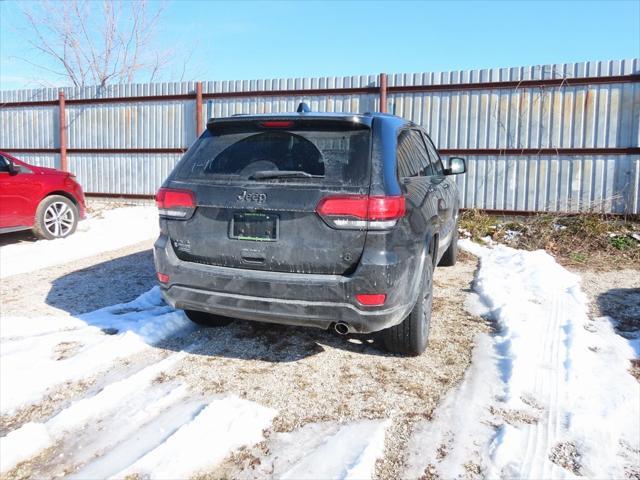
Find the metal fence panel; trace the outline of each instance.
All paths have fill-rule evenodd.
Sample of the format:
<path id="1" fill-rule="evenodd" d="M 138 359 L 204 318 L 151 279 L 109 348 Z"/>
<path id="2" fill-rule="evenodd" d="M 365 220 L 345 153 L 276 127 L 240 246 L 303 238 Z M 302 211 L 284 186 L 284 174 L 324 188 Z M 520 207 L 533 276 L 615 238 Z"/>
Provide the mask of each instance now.
<path id="1" fill-rule="evenodd" d="M 312 111 L 329 112 L 370 112 L 378 110 L 379 100 L 377 95 L 369 94 L 356 95 L 324 96 L 311 96 L 253 97 L 237 99 L 216 99 L 208 101 L 205 117 L 224 117 L 236 114 L 253 114 L 274 113 L 295 112 L 300 102 L 306 102 Z"/>
<path id="2" fill-rule="evenodd" d="M 138 195 L 154 195 L 180 158 L 180 154 L 70 154 L 69 159 L 69 168 L 76 176 L 86 192 L 98 192 L 107 194 Z"/>
<path id="3" fill-rule="evenodd" d="M 462 149 L 492 148 L 589 148 L 626 146 L 638 146 L 637 121 L 640 102 L 640 89 L 637 84 L 613 84 L 609 85 L 562 87 L 510 90 L 481 90 L 477 91 L 398 94 L 389 94 L 389 112 L 411 120 L 425 127 L 440 148 Z"/>
<path id="4" fill-rule="evenodd" d="M 68 122 L 68 148 L 90 148 L 94 149 L 107 148 L 187 148 L 195 139 L 195 102 L 185 101 L 164 101 L 149 102 L 69 105 L 66 109 Z"/>
<path id="5" fill-rule="evenodd" d="M 633 154 L 529 154 L 536 149 L 592 149 L 637 148 L 640 144 L 640 83 L 596 83 L 585 85 L 522 86 L 517 83 L 538 80 L 631 75 L 640 73 L 640 59 L 479 70 L 388 75 L 387 110 L 424 126 L 441 150 L 527 149 L 526 155 L 467 154 L 469 172 L 456 179 L 460 187 L 463 206 L 502 210 L 529 211 L 573 211 L 592 208 L 602 211 L 640 213 L 640 156 Z M 187 148 L 196 138 L 195 82 L 167 82 L 154 84 L 117 85 L 105 87 L 62 88 L 66 98 L 68 162 L 69 170 L 76 173 L 87 192 L 146 195 L 153 194 L 180 157 L 179 152 L 79 153 L 73 149 L 162 149 L 177 150 Z M 377 74 L 345 77 L 298 78 L 203 82 L 202 126 L 209 117 L 294 111 L 301 100 L 307 102 L 313 111 L 361 113 L 380 110 L 379 81 Z M 17 157 L 38 165 L 60 167 L 60 155 L 54 151 L 60 147 L 59 129 L 58 88 L 0 92 L 0 148 L 12 149 Z M 439 91 L 403 92 L 392 89 L 412 85 L 438 85 L 447 87 Z M 516 82 L 508 88 L 469 85 L 489 82 Z M 337 88 L 368 89 L 363 93 L 317 92 Z M 3 107 L 4 103 L 42 101 L 52 104 Z M 254 95 L 246 97 L 246 92 L 278 92 L 277 96 Z M 207 95 L 238 93 L 236 97 L 207 98 Z M 92 99 L 119 99 L 125 100 L 91 104 Z M 126 101 L 126 97 L 154 97 L 146 100 Z M 171 95 L 185 98 L 162 98 Z"/>
<path id="6" fill-rule="evenodd" d="M 516 211 L 560 211 L 565 212 L 592 211 L 606 213 L 640 213 L 638 182 L 640 163 L 640 155 L 612 155 L 608 156 L 596 155 L 575 156 L 571 155 L 551 156 L 467 156 L 467 174 L 455 177 L 460 191 L 462 208 Z"/>
<path id="7" fill-rule="evenodd" d="M 54 148 L 59 145 L 58 131 L 59 127 L 58 108 L 49 106 L 25 108 L 0 108 L 0 146 L 4 148 L 11 148 L 15 149 L 22 148 L 32 149 L 39 148 Z"/>

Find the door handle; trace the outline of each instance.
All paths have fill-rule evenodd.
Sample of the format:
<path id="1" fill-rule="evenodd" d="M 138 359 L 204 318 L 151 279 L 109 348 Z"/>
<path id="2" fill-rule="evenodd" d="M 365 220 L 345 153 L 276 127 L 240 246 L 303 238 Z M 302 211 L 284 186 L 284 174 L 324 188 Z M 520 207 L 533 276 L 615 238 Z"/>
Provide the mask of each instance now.
<path id="1" fill-rule="evenodd" d="M 447 189 L 451 186 L 446 182 L 443 182 L 443 183 L 442 187 L 446 189 Z"/>
<path id="2" fill-rule="evenodd" d="M 446 210 L 446 204 L 444 200 L 445 199 L 439 199 L 438 202 L 438 210 L 441 212 Z"/>

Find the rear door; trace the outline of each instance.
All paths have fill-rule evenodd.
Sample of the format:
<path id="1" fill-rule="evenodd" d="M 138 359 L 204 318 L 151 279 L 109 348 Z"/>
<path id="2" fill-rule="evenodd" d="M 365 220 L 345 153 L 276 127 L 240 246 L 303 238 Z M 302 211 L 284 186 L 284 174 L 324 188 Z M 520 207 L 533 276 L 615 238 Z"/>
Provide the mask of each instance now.
<path id="1" fill-rule="evenodd" d="M 397 143 L 398 174 L 403 183 L 410 212 L 409 220 L 413 230 L 425 234 L 428 225 L 438 214 L 438 205 L 442 195 L 433 181 L 433 174 L 424 142 L 419 131 L 414 128 L 408 128 L 400 131 Z"/>
<path id="2" fill-rule="evenodd" d="M 444 170 L 442 162 L 438 153 L 435 147 L 426 133 L 422 132 L 425 143 L 427 148 L 433 171 L 434 181 L 437 184 L 442 200 L 439 210 L 439 214 L 441 218 L 442 224 L 441 240 L 440 245 L 446 248 L 448 245 L 455 226 L 454 210 L 456 205 L 456 190 L 450 177 L 444 175 Z"/>
<path id="3" fill-rule="evenodd" d="M 329 274 L 346 274 L 356 268 L 364 246 L 367 230 L 346 230 L 333 228 L 316 213 L 316 208 L 323 197 L 341 195 L 365 195 L 369 194 L 371 137 L 370 127 L 358 123 L 333 120 L 280 120 L 264 121 L 252 119 L 223 123 L 208 130 L 185 155 L 165 186 L 194 191 L 196 208 L 189 220 L 167 220 L 167 229 L 177 256 L 186 261 L 230 267 L 287 272 Z"/>

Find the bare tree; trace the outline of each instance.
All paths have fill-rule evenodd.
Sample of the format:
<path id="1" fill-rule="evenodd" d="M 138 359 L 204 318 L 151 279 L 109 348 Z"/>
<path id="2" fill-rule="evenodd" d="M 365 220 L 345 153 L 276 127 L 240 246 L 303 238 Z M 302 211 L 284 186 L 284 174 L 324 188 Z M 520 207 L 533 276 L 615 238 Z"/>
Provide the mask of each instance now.
<path id="1" fill-rule="evenodd" d="M 130 83 L 134 81 L 154 81 L 171 58 L 172 51 L 159 51 L 154 42 L 164 5 L 157 2 L 151 3 L 146 0 L 42 0 L 34 6 L 21 8 L 29 27 L 23 34 L 26 40 L 40 55 L 20 58 L 25 62 L 64 79 L 76 86 L 94 85 L 103 86 L 116 83 Z"/>

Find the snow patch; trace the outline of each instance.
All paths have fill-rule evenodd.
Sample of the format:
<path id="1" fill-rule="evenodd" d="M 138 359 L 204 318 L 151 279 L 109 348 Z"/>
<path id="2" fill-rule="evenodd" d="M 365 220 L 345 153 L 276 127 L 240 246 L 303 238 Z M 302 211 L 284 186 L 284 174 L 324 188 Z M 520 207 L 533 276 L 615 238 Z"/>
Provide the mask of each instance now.
<path id="1" fill-rule="evenodd" d="M 383 456 L 385 434 L 391 420 L 363 420 L 342 425 L 334 423 L 320 423 L 308 424 L 297 430 L 289 433 L 278 433 L 273 436 L 268 447 L 273 454 L 261 462 L 260 472 L 266 476 L 284 479 L 314 479 L 323 478 L 346 479 L 371 479 L 374 472 L 376 460 Z"/>
<path id="2" fill-rule="evenodd" d="M 90 422 L 110 412 L 118 415 L 123 413 L 119 407 L 138 392 L 144 391 L 158 374 L 170 368 L 185 356 L 184 351 L 172 355 L 161 361 L 152 365 L 125 379 L 110 384 L 93 397 L 89 397 L 75 402 L 44 423 L 28 423 L 0 438 L 0 446 L 3 456 L 1 473 L 15 466 L 18 462 L 28 459 L 40 451 L 53 445 L 56 440 L 60 439 L 67 433 L 81 428 Z M 154 397 L 147 395 L 145 402 L 151 403 Z M 135 424 L 136 418 L 127 417 L 127 421 Z M 38 440 L 32 445 L 29 443 L 33 437 Z"/>
<path id="3" fill-rule="evenodd" d="M 19 463 L 24 461 L 35 455 L 40 451 L 51 445 L 51 440 L 45 426 L 38 423 L 27 423 L 20 428 L 11 432 L 4 437 L 0 438 L 0 473 L 3 473 Z"/>
<path id="4" fill-rule="evenodd" d="M 112 367 L 116 360 L 136 353 L 173 335 L 194 327 L 181 311 L 174 310 L 164 303 L 157 286 L 130 302 L 112 306 L 77 317 L 67 315 L 33 318 L 13 317 L 3 317 L 0 326 L 2 345 L 0 352 L 0 375 L 2 382 L 0 393 L 0 413 L 8 414 L 23 406 L 40 401 L 51 387 L 86 378 Z M 65 344 L 79 345 L 69 358 L 58 359 L 54 354 L 55 348 Z M 42 326 L 42 331 L 40 335 L 25 336 L 38 330 Z M 106 336 L 105 331 L 116 334 Z"/>
<path id="5" fill-rule="evenodd" d="M 131 332 L 148 344 L 155 344 L 183 329 L 193 327 L 193 323 L 188 320 L 182 311 L 177 311 L 165 303 L 160 292 L 160 288 L 156 286 L 141 295 L 131 302 L 107 307 L 78 317 L 86 323 L 101 329 L 114 329 L 120 332 Z"/>
<path id="6" fill-rule="evenodd" d="M 409 466 L 404 477 L 417 477 L 427 471 L 445 478 L 464 476 L 470 466 L 486 477 L 553 478 L 573 478 L 578 475 L 596 478 L 622 478 L 640 449 L 640 388 L 628 371 L 629 361 L 635 357 L 634 345 L 616 333 L 607 319 L 589 320 L 586 297 L 581 290 L 579 277 L 566 270 L 544 251 L 526 252 L 499 245 L 492 248 L 461 239 L 459 246 L 480 258 L 480 266 L 474 286 L 479 298 L 468 303 L 472 310 L 496 320 L 497 334 L 478 336 L 471 366 L 462 384 L 448 396 L 435 412 L 433 422 L 420 424 L 410 442 Z M 572 458 L 557 458 L 564 451 L 570 452 Z"/>
<path id="7" fill-rule="evenodd" d="M 40 240 L 33 242 L 23 242 L 0 247 L 0 278 L 33 271 L 89 257 L 100 253 L 125 247 L 157 237 L 159 232 L 157 208 L 153 206 L 138 206 L 105 210 L 102 214 L 103 218 L 90 218 L 79 223 L 77 231 L 67 238 L 52 240 Z"/>
<path id="8" fill-rule="evenodd" d="M 465 478 L 467 473 L 464 465 L 470 461 L 481 463 L 483 458 L 491 458 L 492 446 L 488 440 L 495 436 L 496 430 L 492 423 L 492 417 L 487 406 L 505 393 L 501 383 L 497 358 L 493 351 L 492 339 L 487 335 L 478 335 L 475 340 L 472 362 L 460 386 L 450 391 L 436 410 L 433 421 L 429 422 L 420 422 L 415 428 L 408 450 L 408 467 L 402 478 L 420 478 L 429 465 L 437 465 L 442 478 Z"/>
<path id="9" fill-rule="evenodd" d="M 181 427 L 163 443 L 149 452 L 130 466 L 117 474 L 112 478 L 123 478 L 129 475 L 141 474 L 144 478 L 165 479 L 187 478 L 192 474 L 213 467 L 234 450 L 242 446 L 255 444 L 263 438 L 263 430 L 269 427 L 277 411 L 234 396 L 230 396 L 213 401 L 190 422 Z"/>

